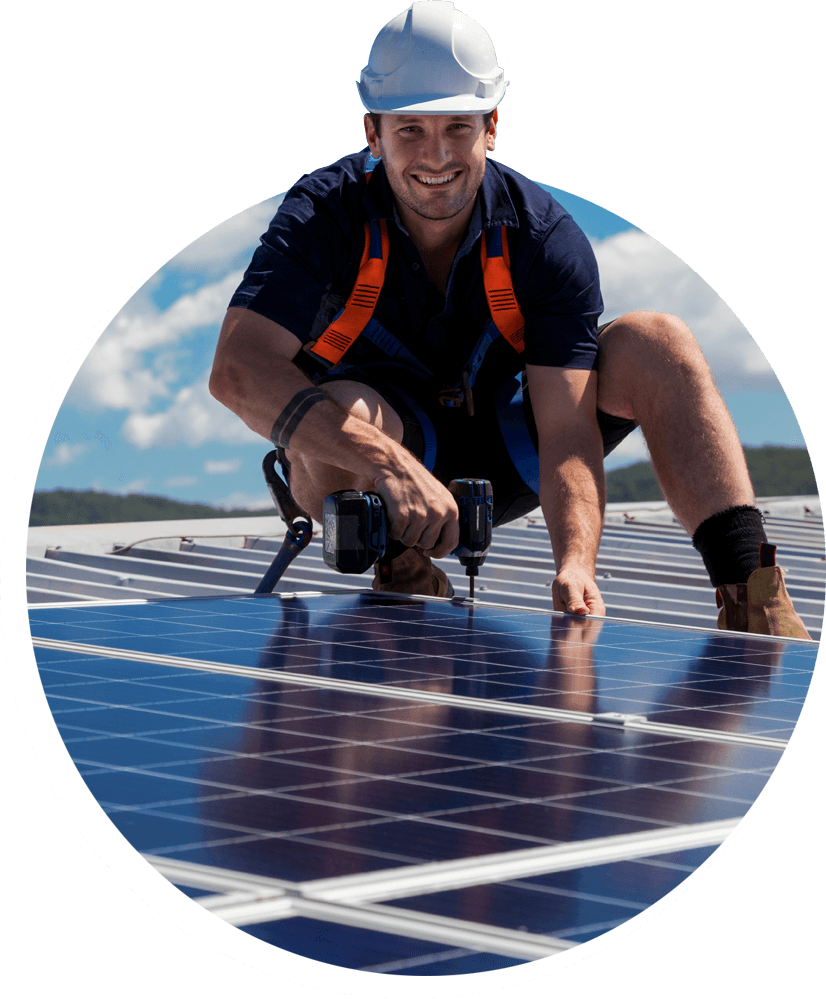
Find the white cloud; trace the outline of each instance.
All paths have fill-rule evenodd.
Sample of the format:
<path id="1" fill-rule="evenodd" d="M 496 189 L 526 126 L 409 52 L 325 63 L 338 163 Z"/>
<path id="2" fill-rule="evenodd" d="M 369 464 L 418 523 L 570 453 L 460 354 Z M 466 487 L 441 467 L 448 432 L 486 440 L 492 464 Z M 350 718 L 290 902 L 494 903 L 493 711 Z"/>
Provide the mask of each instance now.
<path id="1" fill-rule="evenodd" d="M 79 443 L 73 444 L 66 442 L 61 442 L 55 449 L 52 455 L 47 459 L 46 464 L 53 466 L 64 467 L 73 463 L 90 449 L 91 445 L 84 443 Z"/>
<path id="2" fill-rule="evenodd" d="M 603 322 L 629 311 L 641 309 L 667 312 L 678 316 L 688 324 L 701 346 L 722 392 L 757 388 L 781 391 L 779 384 L 765 356 L 732 311 L 702 279 L 676 256 L 647 234 L 629 230 L 599 242 L 594 247 L 599 266 L 605 309 Z"/>
<path id="3" fill-rule="evenodd" d="M 234 444 L 247 444 L 256 443 L 265 448 L 268 443 L 247 428 L 238 417 L 219 403 L 209 394 L 208 379 L 205 375 L 201 380 L 178 391 L 169 407 L 163 412 L 152 414 L 136 412 L 129 415 L 123 425 L 122 432 L 125 439 L 141 449 L 171 447 L 180 444 L 194 447 L 210 441 Z"/>
<path id="4" fill-rule="evenodd" d="M 140 494 L 145 493 L 152 480 L 149 478 L 137 479 L 117 488 L 117 493 L 124 495 L 133 494 Z"/>
<path id="5" fill-rule="evenodd" d="M 200 328 L 221 323 L 229 301 L 242 276 L 240 271 L 235 271 L 217 282 L 200 288 L 196 292 L 182 296 L 163 312 L 158 312 L 144 296 L 137 296 L 118 315 L 102 335 L 82 366 L 67 395 L 66 403 L 83 408 L 106 408 L 139 411 L 147 408 L 156 399 L 169 397 L 177 376 L 175 359 L 167 349 L 149 360 L 143 356 L 147 351 L 176 346 L 189 334 Z M 204 366 L 211 360 L 205 356 Z"/>
<path id="6" fill-rule="evenodd" d="M 273 530 L 283 529 L 283 525 L 274 508 L 271 499 L 263 488 L 262 493 L 250 494 L 239 492 L 235 492 L 214 504 L 223 510 L 240 509 L 257 510 L 272 509 L 274 526 L 268 526 L 268 521 L 262 518 L 262 533 L 269 533 Z"/>
<path id="7" fill-rule="evenodd" d="M 164 486 L 174 488 L 184 488 L 197 485 L 199 481 L 198 477 L 190 476 L 179 476 L 167 479 L 163 482 Z"/>
<path id="8" fill-rule="evenodd" d="M 241 465 L 241 459 L 228 459 L 226 460 L 208 460 L 205 462 L 204 469 L 207 474 L 230 474 L 238 471 Z"/>

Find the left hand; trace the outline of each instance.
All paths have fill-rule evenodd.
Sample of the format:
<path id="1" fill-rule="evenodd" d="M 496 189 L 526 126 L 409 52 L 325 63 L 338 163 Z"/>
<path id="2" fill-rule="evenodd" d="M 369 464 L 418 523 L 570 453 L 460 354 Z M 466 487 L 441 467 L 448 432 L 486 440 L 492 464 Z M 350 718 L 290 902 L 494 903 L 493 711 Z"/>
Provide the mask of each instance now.
<path id="1" fill-rule="evenodd" d="M 605 617 L 606 609 L 597 585 L 589 573 L 578 567 L 563 567 L 554 580 L 552 586 L 553 606 L 554 610 L 580 615 L 592 614 Z"/>

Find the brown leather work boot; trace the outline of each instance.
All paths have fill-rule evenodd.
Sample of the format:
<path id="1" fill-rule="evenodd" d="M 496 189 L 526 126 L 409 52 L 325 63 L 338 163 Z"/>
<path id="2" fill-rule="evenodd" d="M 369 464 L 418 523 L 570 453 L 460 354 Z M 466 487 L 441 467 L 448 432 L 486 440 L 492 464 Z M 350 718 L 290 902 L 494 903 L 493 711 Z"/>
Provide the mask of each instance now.
<path id="1" fill-rule="evenodd" d="M 375 565 L 375 577 L 372 584 L 373 589 L 379 591 L 445 597 L 452 597 L 454 592 L 451 582 L 445 573 L 432 563 L 430 558 L 413 549 L 405 549 L 389 561 L 381 560 Z"/>
<path id="2" fill-rule="evenodd" d="M 802 621 L 796 612 L 786 589 L 782 569 L 775 564 L 775 546 L 762 543 L 760 553 L 761 567 L 752 572 L 746 583 L 725 584 L 717 588 L 716 601 L 720 611 L 717 624 L 718 629 L 784 637 L 811 639 Z"/>

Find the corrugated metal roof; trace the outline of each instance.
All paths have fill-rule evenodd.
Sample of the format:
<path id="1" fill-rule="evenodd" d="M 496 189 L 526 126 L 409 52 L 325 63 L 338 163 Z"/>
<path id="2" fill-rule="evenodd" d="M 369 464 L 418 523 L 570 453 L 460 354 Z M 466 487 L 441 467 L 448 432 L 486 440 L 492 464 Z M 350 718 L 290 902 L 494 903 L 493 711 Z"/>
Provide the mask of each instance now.
<path id="1" fill-rule="evenodd" d="M 133 599 L 249 593 L 254 590 L 278 549 L 284 528 L 277 516 L 257 518 L 31 528 L 29 534 L 27 569 L 28 598 L 31 603 Z M 597 566 L 597 579 L 610 617 L 714 629 L 717 612 L 713 593 L 701 560 L 684 531 L 665 504 L 609 504 Z M 778 562 L 784 567 L 788 589 L 813 639 L 819 639 L 822 628 L 826 563 L 821 507 L 817 496 L 759 499 L 769 540 L 778 546 Z M 553 557 L 544 520 L 537 514 L 496 530 L 490 554 L 477 579 L 476 600 L 533 609 L 550 610 Z M 335 591 L 369 586 L 371 576 L 344 576 L 325 566 L 319 532 L 305 552 L 295 560 L 278 585 L 277 591 Z M 467 595 L 467 582 L 458 563 L 443 562 L 460 597 Z M 129 547 L 119 555 L 114 550 Z"/>

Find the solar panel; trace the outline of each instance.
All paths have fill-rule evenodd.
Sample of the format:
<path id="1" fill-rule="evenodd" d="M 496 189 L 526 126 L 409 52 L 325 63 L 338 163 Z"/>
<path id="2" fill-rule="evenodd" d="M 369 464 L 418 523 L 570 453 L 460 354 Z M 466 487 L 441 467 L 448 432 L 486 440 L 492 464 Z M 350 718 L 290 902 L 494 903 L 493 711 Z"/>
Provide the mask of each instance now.
<path id="1" fill-rule="evenodd" d="M 272 944 L 343 966 L 393 974 L 440 975 L 502 967 L 566 950 L 622 923 L 673 888 L 703 861 L 743 816 L 770 776 L 796 722 L 814 666 L 817 644 L 615 621 L 573 620 L 562 615 L 359 592 L 321 595 L 193 599 L 33 609 L 29 615 L 42 681 L 58 728 L 84 780 L 117 828 L 158 870 L 218 915 Z"/>

